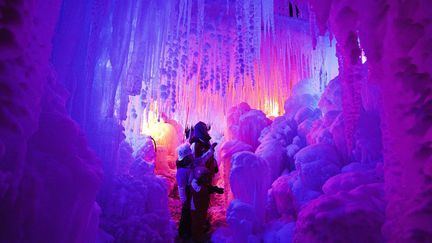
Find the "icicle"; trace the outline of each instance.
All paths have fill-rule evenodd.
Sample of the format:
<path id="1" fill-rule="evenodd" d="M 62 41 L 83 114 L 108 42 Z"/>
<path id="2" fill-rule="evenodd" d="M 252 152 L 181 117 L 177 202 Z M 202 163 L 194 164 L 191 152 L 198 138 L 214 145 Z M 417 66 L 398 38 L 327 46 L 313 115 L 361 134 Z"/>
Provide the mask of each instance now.
<path id="1" fill-rule="evenodd" d="M 260 60 L 260 54 L 261 38 L 261 34 L 262 10 L 262 4 L 261 0 L 254 0 L 253 7 L 254 5 L 254 22 L 253 43 L 254 55 L 256 60 Z"/>
<path id="2" fill-rule="evenodd" d="M 198 6 L 198 11 L 197 18 L 198 16 L 197 23 L 197 41 L 199 41 L 203 31 L 204 27 L 204 20 L 205 0 L 197 0 Z"/>
<path id="3" fill-rule="evenodd" d="M 158 112 L 164 112 L 171 118 L 184 123 L 207 119 L 208 121 L 223 120 L 226 110 L 244 100 L 253 107 L 264 110 L 269 114 L 281 114 L 284 100 L 290 95 L 292 87 L 301 80 L 308 79 L 317 80 L 316 90 L 320 91 L 319 79 L 324 77 L 322 73 L 327 73 L 327 79 L 335 75 L 331 64 L 324 67 L 320 74 L 320 67 L 323 63 L 333 63 L 334 48 L 328 48 L 328 42 L 318 39 L 316 43 L 317 50 L 323 50 L 324 54 L 312 50 L 313 43 L 308 31 L 310 27 L 306 21 L 298 19 L 275 18 L 273 1 L 253 0 L 238 0 L 234 2 L 227 1 L 227 10 L 234 4 L 235 11 L 222 11 L 220 18 L 205 18 L 205 10 L 210 1 L 197 0 L 197 12 L 195 16 L 192 12 L 193 0 L 181 0 L 177 1 L 167 1 L 167 6 L 160 6 L 162 15 L 157 14 L 158 1 L 150 1 L 145 11 L 135 10 L 135 12 L 141 12 L 136 19 L 136 25 L 131 27 L 131 36 L 128 47 L 132 50 L 127 57 L 128 78 L 122 77 L 121 80 L 128 80 L 128 87 L 135 92 L 140 90 L 139 95 L 143 97 L 132 102 L 141 102 L 134 105 L 136 112 L 141 113 L 137 107 L 145 107 L 157 100 Z M 141 90 L 134 85 L 141 72 L 143 81 Z M 119 65 L 114 60 L 112 70 Z M 148 11 L 150 5 L 153 11 Z"/>
<path id="4" fill-rule="evenodd" d="M 273 36 L 275 31 L 274 26 L 274 4 L 273 0 L 262 0 L 262 14 L 263 18 L 264 28 L 265 35 L 270 34 Z"/>
<path id="5" fill-rule="evenodd" d="M 188 0 L 188 4 L 187 17 L 187 30 L 186 41 L 190 40 L 189 39 L 190 33 L 191 22 L 192 16 L 192 10 L 193 2 L 192 0 Z"/>

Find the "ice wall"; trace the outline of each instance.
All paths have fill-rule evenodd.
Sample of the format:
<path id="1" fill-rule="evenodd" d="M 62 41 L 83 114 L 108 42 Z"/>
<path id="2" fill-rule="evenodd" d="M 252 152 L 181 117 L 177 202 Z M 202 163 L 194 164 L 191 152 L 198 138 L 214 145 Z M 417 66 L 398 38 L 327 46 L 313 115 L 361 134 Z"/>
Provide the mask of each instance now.
<path id="1" fill-rule="evenodd" d="M 316 13 L 320 29 L 324 30 L 328 24 L 334 33 L 338 43 L 339 61 L 343 63 L 343 72 L 347 73 L 342 79 L 344 97 L 352 93 L 352 99 L 345 99 L 344 112 L 350 119 L 346 133 L 359 121 L 359 92 L 365 89 L 350 78 L 356 73 L 361 47 L 367 56 L 370 83 L 378 88 L 382 101 L 380 105 L 382 124 L 385 177 L 385 189 L 388 205 L 386 209 L 386 220 L 383 231 L 387 241 L 394 242 L 410 242 L 423 241 L 431 238 L 432 221 L 430 212 L 431 198 L 431 155 L 430 151 L 431 133 L 431 125 L 429 117 L 430 89 L 432 70 L 429 64 L 431 57 L 430 40 L 432 35 L 430 22 L 431 10 L 429 1 L 415 1 L 405 2 L 386 0 L 381 1 L 311 1 L 313 9 Z M 348 134 L 347 139 L 352 139 L 353 134 Z M 362 102 L 371 100 L 363 98 Z"/>
<path id="2" fill-rule="evenodd" d="M 65 109 L 66 94 L 51 67 L 49 60 L 52 47 L 51 41 L 61 5 L 61 1 L 6 1 L 1 4 L 0 10 L 2 18 L 0 49 L 1 83 L 0 94 L 1 98 L 0 153 L 0 233 L 2 242 L 88 242 L 95 241 L 98 227 L 100 209 L 95 201 L 96 193 L 99 188 L 102 174 L 99 160 L 87 145 L 86 139 L 78 125 L 70 118 Z"/>
<path id="3" fill-rule="evenodd" d="M 380 96 L 371 97 L 378 94 L 376 87 L 367 78 L 367 64 L 359 64 L 359 83 L 362 87 L 361 94 L 361 107 L 352 138 L 353 148 L 349 150 L 345 126 L 346 121 L 343 111 L 344 107 L 341 96 L 343 75 L 339 76 L 330 81 L 322 94 L 309 87 L 313 81 L 305 80 L 293 87 L 294 94 L 285 103 L 285 114 L 275 118 L 266 125 L 262 123 L 262 116 L 244 103 L 232 108 L 227 117 L 227 131 L 222 151 L 235 151 L 237 138 L 242 140 L 240 130 L 241 126 L 250 126 L 251 134 L 242 142 L 255 141 L 255 131 L 261 131 L 254 154 L 265 162 L 266 169 L 260 169 L 263 173 L 256 174 L 251 170 L 245 175 L 236 172 L 237 168 L 231 167 L 231 178 L 237 174 L 236 184 L 231 183 L 226 186 L 237 187 L 227 211 L 227 227 L 218 229 L 211 238 L 216 241 L 235 241 L 242 240 L 272 242 L 285 240 L 297 242 L 333 242 L 339 240 L 380 242 L 384 240 L 381 229 L 385 221 L 385 202 L 382 163 L 382 136 L 380 126 Z M 271 182 L 267 187 L 267 200 L 264 210 L 260 204 L 253 203 L 246 195 L 255 195 L 257 201 L 263 197 L 255 187 L 251 179 Z M 245 152 L 239 152 L 225 155 L 222 164 L 230 166 L 241 158 Z M 260 220 L 255 211 L 265 210 L 265 221 Z M 239 181 L 248 181 L 249 186 L 239 187 Z M 347 230 L 338 233 L 340 227 Z"/>

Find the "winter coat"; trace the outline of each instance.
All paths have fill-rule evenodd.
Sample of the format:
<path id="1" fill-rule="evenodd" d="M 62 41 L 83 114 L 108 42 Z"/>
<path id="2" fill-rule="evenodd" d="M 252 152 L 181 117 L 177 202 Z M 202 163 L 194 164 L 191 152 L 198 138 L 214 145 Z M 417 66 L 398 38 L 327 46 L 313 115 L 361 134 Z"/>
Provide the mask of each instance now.
<path id="1" fill-rule="evenodd" d="M 184 160 L 177 160 L 176 163 L 177 170 L 176 175 L 177 184 L 178 184 L 179 197 L 182 204 L 186 203 L 187 199 L 186 187 L 190 184 L 193 177 L 193 170 L 194 160 L 192 156 L 188 156 L 184 158 L 182 159 Z"/>
<path id="2" fill-rule="evenodd" d="M 176 163 L 177 170 L 176 175 L 177 184 L 178 184 L 179 197 L 182 204 L 186 202 L 187 199 L 186 188 L 189 184 L 190 186 L 193 176 L 193 168 L 199 166 L 204 166 L 206 162 L 209 158 L 213 157 L 214 151 L 210 149 L 199 157 L 195 158 L 192 156 L 185 157 L 183 160 L 177 160 Z"/>
<path id="3" fill-rule="evenodd" d="M 214 150 L 211 155 L 207 153 L 213 149 L 210 149 L 211 146 L 209 142 L 204 142 L 200 140 L 194 142 L 191 146 L 192 148 L 192 153 L 196 156 L 194 157 L 200 158 L 199 162 L 200 162 L 199 166 L 205 166 L 212 173 L 212 177 L 219 171 L 217 162 L 214 157 Z"/>

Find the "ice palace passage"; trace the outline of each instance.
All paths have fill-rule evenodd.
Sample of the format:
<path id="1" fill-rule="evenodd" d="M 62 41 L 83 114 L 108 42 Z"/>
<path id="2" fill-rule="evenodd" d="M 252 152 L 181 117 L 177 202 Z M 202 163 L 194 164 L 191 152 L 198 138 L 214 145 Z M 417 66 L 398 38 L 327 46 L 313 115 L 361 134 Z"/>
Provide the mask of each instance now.
<path id="1" fill-rule="evenodd" d="M 402 242 L 432 242 L 432 0 L 0 0 L 0 243 L 144 243 L 155 242 L 298 243 L 333 242 L 347 243 Z"/>

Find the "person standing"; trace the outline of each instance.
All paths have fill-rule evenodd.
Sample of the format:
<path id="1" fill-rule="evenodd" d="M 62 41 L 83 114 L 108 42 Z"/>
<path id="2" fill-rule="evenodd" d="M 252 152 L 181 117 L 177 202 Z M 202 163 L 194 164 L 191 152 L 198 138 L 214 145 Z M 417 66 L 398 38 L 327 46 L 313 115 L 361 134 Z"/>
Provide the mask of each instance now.
<path id="1" fill-rule="evenodd" d="M 214 150 L 217 143 L 210 144 L 211 137 L 208 132 L 210 129 L 204 122 L 200 121 L 194 126 L 193 133 L 190 140 L 191 145 L 192 149 L 192 153 L 194 154 L 195 158 L 199 158 L 205 154 L 210 150 Z M 213 154 L 204 160 L 197 160 L 201 163 L 195 166 L 204 166 L 208 169 L 210 174 L 211 180 L 213 180 L 215 174 L 219 171 L 217 162 L 215 159 Z"/>
<path id="2" fill-rule="evenodd" d="M 176 169 L 177 167 L 176 177 L 178 188 L 179 196 L 182 206 L 181 214 L 178 231 L 179 235 L 182 239 L 186 239 L 190 238 L 191 234 L 191 215 L 190 209 L 191 197 L 190 186 L 193 175 L 194 158 L 189 144 L 183 144 L 178 147 L 178 159 L 176 162 Z"/>
<path id="3" fill-rule="evenodd" d="M 206 240 L 206 234 L 208 230 L 207 212 L 209 207 L 210 199 L 210 194 L 214 193 L 223 194 L 224 192 L 223 188 L 211 185 L 211 173 L 206 167 L 200 166 L 194 169 L 193 175 L 193 179 L 191 183 L 191 217 L 192 227 L 191 231 L 192 235 L 192 239 L 196 242 L 202 242 Z"/>

